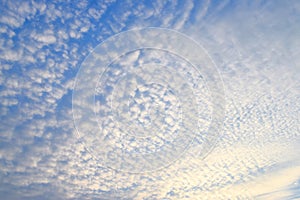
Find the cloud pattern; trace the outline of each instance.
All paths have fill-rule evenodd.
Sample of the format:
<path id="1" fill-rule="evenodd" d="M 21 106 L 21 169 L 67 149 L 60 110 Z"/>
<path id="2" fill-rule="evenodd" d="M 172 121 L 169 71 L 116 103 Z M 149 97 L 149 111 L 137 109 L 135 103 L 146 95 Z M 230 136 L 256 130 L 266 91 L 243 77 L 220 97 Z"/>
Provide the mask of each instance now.
<path id="1" fill-rule="evenodd" d="M 1 1 L 0 6 L 0 117 L 0 193 L 2 199 L 260 199 L 299 199 L 299 123 L 299 103 L 300 43 L 299 34 L 300 4 L 296 1 L 240 1 L 200 1 L 82 1 L 74 3 L 70 1 L 59 2 L 33 1 Z M 165 168 L 151 173 L 133 174 L 113 170 L 102 165 L 91 154 L 78 135 L 73 122 L 72 103 L 72 93 L 76 75 L 82 62 L 99 43 L 119 32 L 142 27 L 158 27 L 174 29 L 184 33 L 203 45 L 217 66 L 224 83 L 226 104 L 224 126 L 216 146 L 204 160 L 199 158 L 199 144 L 195 141 L 185 156 Z M 133 53 L 122 64 L 137 60 L 138 56 Z M 209 121 L 205 118 L 207 110 L 203 110 L 203 121 Z M 209 94 L 204 93 L 204 99 L 209 99 Z M 209 100 L 203 102 L 209 109 Z"/>

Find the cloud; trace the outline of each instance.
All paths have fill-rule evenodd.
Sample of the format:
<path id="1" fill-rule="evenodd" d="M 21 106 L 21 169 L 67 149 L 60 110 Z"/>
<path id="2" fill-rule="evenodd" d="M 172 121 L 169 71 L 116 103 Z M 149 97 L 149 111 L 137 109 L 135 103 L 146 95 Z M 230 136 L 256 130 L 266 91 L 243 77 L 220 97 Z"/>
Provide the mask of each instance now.
<path id="1" fill-rule="evenodd" d="M 184 5 L 184 12 L 183 10 L 181 17 L 180 14 L 177 21 L 174 25 L 174 29 L 178 30 L 182 29 L 185 24 L 189 19 L 190 17 L 191 11 L 194 7 L 194 5 L 193 1 L 186 1 Z"/>
<path id="2" fill-rule="evenodd" d="M 291 185 L 297 181 L 299 168 L 297 163 L 289 162 L 298 159 L 298 154 L 291 153 L 298 147 L 291 142 L 299 137 L 299 55 L 299 29 L 296 25 L 298 17 L 299 3 L 273 2 L 244 4 L 240 3 L 234 5 L 229 2 L 216 3 L 208 1 L 200 3 L 190 1 L 185 3 L 175 2 L 164 3 L 157 1 L 146 4 L 139 2 L 135 4 L 118 2 L 94 3 L 83 2 L 78 4 L 33 2 L 25 1 L 21 3 L 2 3 L 0 20 L 1 44 L 0 109 L 1 113 L 0 132 L 0 171 L 1 183 L 0 192 L 3 198 L 12 199 L 78 199 L 126 197 L 130 199 L 192 199 L 205 198 L 209 199 L 236 198 L 245 199 L 254 197 L 271 198 L 294 195 Z M 151 173 L 137 174 L 129 174 L 108 169 L 89 150 L 83 142 L 85 134 L 78 138 L 72 119 L 72 88 L 79 65 L 93 48 L 102 41 L 115 33 L 135 27 L 155 26 L 175 28 L 186 33 L 205 47 L 215 62 L 223 78 L 226 91 L 227 112 L 223 131 L 216 147 L 205 160 L 199 159 L 201 138 L 193 144 L 183 157 L 165 168 Z M 164 53 L 147 52 L 151 59 L 144 58 L 141 51 L 137 51 L 122 64 L 135 63 L 143 66 L 155 58 L 163 60 L 160 65 L 171 64 L 163 59 Z M 205 87 L 200 86 L 198 96 L 202 98 L 202 124 L 209 123 L 209 93 Z M 117 135 L 123 134 L 107 120 L 107 127 Z M 128 141 L 127 145 L 132 149 L 141 144 L 136 141 Z M 122 141 L 116 141 L 110 146 L 122 148 Z M 164 74 L 165 79 L 173 83 L 171 74 Z M 178 62 L 173 64 L 179 68 L 178 73 L 185 73 Z M 156 139 L 158 146 L 167 140 Z M 194 76 L 194 81 L 191 86 L 202 78 Z M 158 98 L 162 102 L 172 97 Z M 173 118 L 177 113 L 170 113 Z"/>
<path id="3" fill-rule="evenodd" d="M 33 38 L 37 40 L 39 42 L 41 42 L 47 44 L 55 43 L 56 41 L 56 40 L 55 36 L 54 36 L 50 34 L 43 34 L 41 35 L 34 35 Z"/>

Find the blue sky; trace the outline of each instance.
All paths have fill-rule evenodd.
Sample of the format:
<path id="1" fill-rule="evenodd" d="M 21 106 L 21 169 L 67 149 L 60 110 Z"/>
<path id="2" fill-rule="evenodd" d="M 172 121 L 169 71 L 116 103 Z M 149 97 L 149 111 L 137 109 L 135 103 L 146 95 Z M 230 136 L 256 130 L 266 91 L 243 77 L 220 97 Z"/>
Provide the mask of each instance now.
<path id="1" fill-rule="evenodd" d="M 298 199 L 300 194 L 299 120 L 300 30 L 300 1 L 212 1 L 208 0 L 194 1 L 29 1 L 0 1 L 0 199 L 260 199 Z M 118 59 L 107 69 L 106 78 L 101 79 L 98 73 L 86 78 L 96 82 L 100 92 L 95 94 L 81 94 L 82 102 L 89 95 L 96 95 L 95 104 L 83 105 L 83 109 L 94 108 L 99 130 L 98 138 L 81 131 L 77 127 L 88 127 L 96 121 L 78 120 L 83 123 L 78 126 L 76 106 L 81 98 L 73 100 L 76 77 L 90 65 L 96 70 L 102 69 L 96 62 L 107 59 L 107 55 L 98 51 L 111 37 L 128 30 L 136 30 L 149 27 L 166 28 L 184 34 L 203 48 L 202 55 L 208 63 L 213 62 L 220 82 L 207 76 L 212 68 L 203 66 L 198 72 L 184 60 L 189 55 L 195 55 L 198 49 L 190 49 L 186 56 L 146 49 L 136 50 L 120 57 L 117 47 L 123 43 L 109 43 L 116 48 L 106 50 Z M 123 159 L 146 155 L 165 146 L 179 150 L 176 141 L 177 136 L 192 129 L 197 133 L 204 133 L 177 159 L 165 166 L 165 158 L 152 157 L 153 166 L 164 165 L 160 170 L 142 173 L 130 173 L 124 169 L 143 169 L 142 162 L 137 161 L 131 166 L 122 166 Z M 204 160 L 201 153 L 205 145 L 211 145 L 210 140 L 204 137 L 212 120 L 212 113 L 224 112 L 223 128 L 218 130 L 213 147 Z M 222 93 L 221 111 L 214 106 L 214 84 L 222 84 Z M 181 43 L 169 36 L 170 46 L 191 48 L 194 43 Z M 130 37 L 122 41 L 137 45 L 150 35 L 139 38 Z M 153 133 L 153 137 L 138 138 L 134 131 Z M 135 153 L 121 154 L 115 150 L 116 158 L 108 157 L 116 148 Z M 184 115 L 184 110 L 197 104 L 197 112 Z M 202 125 L 191 128 L 188 121 L 194 117 Z M 137 124 L 147 121 L 150 115 L 150 127 Z M 101 97 L 107 99 L 108 105 L 102 105 Z M 88 62 L 92 55 L 99 59 Z M 122 159 L 116 167 L 114 159 Z M 95 89 L 86 84 L 90 92 Z M 165 69 L 156 66 L 172 66 Z M 156 104 L 147 104 L 147 100 L 152 101 Z M 123 96 L 130 97 L 126 102 Z M 113 126 L 110 119 L 115 119 Z M 119 75 L 124 78 L 115 79 Z M 113 102 L 114 108 L 108 103 Z M 147 110 L 146 114 L 140 111 Z"/>

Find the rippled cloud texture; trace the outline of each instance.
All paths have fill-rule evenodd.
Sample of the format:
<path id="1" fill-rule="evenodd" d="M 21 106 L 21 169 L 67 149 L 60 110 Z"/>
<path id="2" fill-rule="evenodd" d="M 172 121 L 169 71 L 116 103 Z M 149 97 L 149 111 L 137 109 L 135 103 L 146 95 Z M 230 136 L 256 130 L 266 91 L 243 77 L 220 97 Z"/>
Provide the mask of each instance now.
<path id="1" fill-rule="evenodd" d="M 1 0 L 0 5 L 0 185 L 0 199 L 108 199 L 200 199 L 300 199 L 300 149 L 299 111 L 300 84 L 300 1 L 208 1 L 60 1 L 9 1 Z M 85 59 L 97 45 L 114 35 L 123 31 L 154 26 L 178 31 L 188 36 L 203 46 L 214 62 L 223 80 L 225 109 L 224 123 L 215 147 L 205 159 L 200 158 L 197 140 L 185 155 L 168 166 L 156 171 L 145 173 L 130 173 L 114 170 L 101 163 L 87 148 L 74 124 L 72 108 L 72 95 L 77 73 Z M 208 109 L 203 111 L 203 124 L 208 123 L 210 110 L 209 96 L 203 87 L 203 103 Z M 123 65 L 139 60 L 143 51 L 133 53 L 118 64 Z M 172 92 L 165 92 L 165 99 L 157 99 L 157 101 L 176 99 Z M 177 120 L 176 116 L 167 120 L 164 126 L 173 127 L 172 123 Z M 122 141 L 107 138 L 111 145 L 122 145 Z M 144 122 L 148 121 L 145 116 L 134 116 Z M 153 93 L 159 94 L 158 86 L 153 85 Z M 150 56 L 158 58 L 164 54 L 153 55 L 148 52 Z M 162 106 L 166 110 L 167 104 L 160 103 L 157 107 Z M 100 94 L 95 100 L 103 100 Z M 125 91 L 122 86 L 118 91 Z M 133 149 L 137 144 L 130 144 Z"/>

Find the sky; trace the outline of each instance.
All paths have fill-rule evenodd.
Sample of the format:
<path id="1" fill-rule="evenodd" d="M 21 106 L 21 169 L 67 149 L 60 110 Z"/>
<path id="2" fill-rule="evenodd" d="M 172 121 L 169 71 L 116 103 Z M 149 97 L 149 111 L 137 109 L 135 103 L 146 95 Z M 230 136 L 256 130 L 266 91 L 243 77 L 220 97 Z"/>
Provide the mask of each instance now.
<path id="1" fill-rule="evenodd" d="M 0 196 L 2 200 L 41 199 L 97 199 L 176 200 L 187 199 L 300 199 L 300 78 L 300 2 L 296 0 L 286 1 L 233 1 L 201 0 L 139 1 L 135 0 L 75 1 L 11 1 L 0 0 Z"/>

